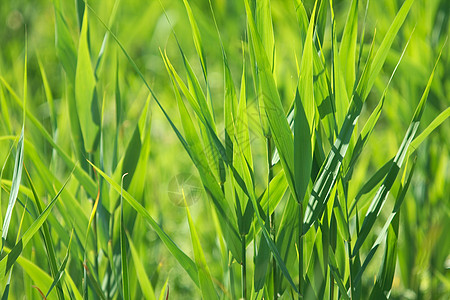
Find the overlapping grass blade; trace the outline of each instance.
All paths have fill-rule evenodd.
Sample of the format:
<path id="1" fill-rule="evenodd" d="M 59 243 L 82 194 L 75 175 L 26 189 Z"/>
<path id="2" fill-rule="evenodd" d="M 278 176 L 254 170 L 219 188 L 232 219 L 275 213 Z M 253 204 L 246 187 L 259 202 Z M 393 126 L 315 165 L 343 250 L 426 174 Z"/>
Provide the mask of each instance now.
<path id="1" fill-rule="evenodd" d="M 345 83 L 347 95 L 351 95 L 352 94 L 356 76 L 355 74 L 356 58 L 357 30 L 358 32 L 358 0 L 352 0 L 350 5 L 349 10 L 340 45 L 339 52 L 339 59 L 342 63 L 341 68 L 343 75 L 345 79 Z"/>
<path id="2" fill-rule="evenodd" d="M 151 216 L 147 210 L 132 196 L 126 191 L 123 191 L 123 197 L 144 219 L 148 223 L 161 239 L 168 249 L 177 260 L 197 286 L 199 285 L 197 274 L 197 269 L 194 262 L 182 251 L 179 248 L 163 230 Z M 120 185 L 116 183 L 107 175 L 97 167 L 94 164 L 90 163 L 95 170 L 111 185 L 116 192 L 120 193 L 121 191 Z"/>
<path id="3" fill-rule="evenodd" d="M 314 131 L 315 125 L 315 106 L 313 88 L 313 37 L 314 23 L 316 7 L 314 7 L 304 46 L 300 69 L 300 76 L 295 99 L 294 130 L 294 173 L 296 196 L 297 202 L 302 203 L 311 176 L 311 172 L 313 155 Z"/>
<path id="4" fill-rule="evenodd" d="M 30 226 L 24 234 L 16 244 L 6 256 L 1 259 L 0 264 L 0 278 L 4 278 L 14 263 L 22 252 L 22 250 L 28 243 L 37 231 L 40 229 L 52 210 L 58 199 L 62 191 L 65 187 L 69 179 L 68 179 L 63 186 L 41 214 L 39 216 Z"/>
<path id="5" fill-rule="evenodd" d="M 64 297 L 61 284 L 58 284 L 59 280 L 57 280 L 58 272 L 57 264 L 56 259 L 55 252 L 48 225 L 45 221 L 42 226 L 42 230 L 45 248 L 46 248 L 48 258 L 52 276 L 54 279 L 57 289 L 58 299 L 64 299 Z M 28 182 L 33 193 L 34 198 L 38 213 L 41 214 L 43 210 L 41 205 L 41 201 L 38 196 L 36 190 L 29 174 L 25 167 L 25 172 Z"/>
<path id="6" fill-rule="evenodd" d="M 264 106 L 263 113 L 267 115 L 269 126 L 277 149 L 279 154 L 280 160 L 292 193 L 296 196 L 294 181 L 294 170 L 293 165 L 294 159 L 294 145 L 293 136 L 288 123 L 286 119 L 284 110 L 276 86 L 272 71 L 260 37 L 257 31 L 252 12 L 251 12 L 248 0 L 246 0 L 245 5 L 250 33 L 252 43 L 260 77 L 260 81 Z"/>
<path id="7" fill-rule="evenodd" d="M 387 198 L 389 192 L 394 182 L 408 151 L 408 148 L 414 137 L 420 123 L 421 117 L 423 113 L 428 95 L 434 75 L 436 67 L 440 57 L 439 55 L 424 92 L 405 135 L 401 145 L 391 165 L 390 169 L 376 195 L 372 201 L 364 219 L 360 232 L 353 251 L 352 256 L 359 251 L 359 249 L 365 240 L 377 218 Z"/>
<path id="8" fill-rule="evenodd" d="M 416 159 L 414 161 L 408 176 L 404 184 L 402 184 L 399 190 L 394 207 L 392 211 L 379 234 L 377 239 L 372 246 L 365 259 L 363 264 L 353 280 L 354 285 L 360 284 L 362 275 L 365 271 L 369 263 L 372 259 L 375 253 L 380 245 L 387 236 L 389 231 L 396 229 L 392 227 L 392 223 L 394 220 L 399 218 L 400 209 L 409 187 L 413 176 L 416 164 Z M 381 269 L 394 267 L 395 269 L 395 265 L 389 264 L 391 265 L 387 265 Z M 386 269 L 385 271 L 381 271 L 380 273 L 389 271 Z M 394 221 L 398 223 L 398 220 Z"/>
<path id="9" fill-rule="evenodd" d="M 145 299 L 156 300 L 154 290 L 145 270 L 142 260 L 128 232 L 126 232 L 128 243 L 130 247 L 130 250 L 136 272 L 140 287 Z"/>
<path id="10" fill-rule="evenodd" d="M 12 214 L 17 198 L 19 190 L 22 173 L 23 164 L 24 146 L 24 128 L 22 128 L 21 134 L 17 146 L 16 155 L 13 175 L 11 189 L 9 197 L 7 210 L 3 221 L 2 232 L 2 251 L 5 244 L 8 233 L 8 230 L 10 225 Z"/>
<path id="11" fill-rule="evenodd" d="M 84 10 L 83 22 L 79 40 L 76 72 L 75 79 L 75 96 L 76 106 L 80 122 L 84 142 L 88 152 L 92 151 L 98 132 L 98 125 L 94 123 L 93 111 L 98 113 L 98 105 L 94 97 L 96 81 L 91 63 L 88 41 L 88 9 Z"/>
<path id="12" fill-rule="evenodd" d="M 69 155 L 65 152 L 61 146 L 56 143 L 39 120 L 33 115 L 30 111 L 26 110 L 26 115 L 27 119 L 31 121 L 42 135 L 58 153 L 61 157 L 66 165 L 70 169 L 74 169 L 74 175 L 83 187 L 92 198 L 96 197 L 97 193 L 97 189 L 95 183 L 85 171 L 75 162 L 71 159 Z M 13 97 L 13 99 L 20 108 L 24 110 L 23 104 L 19 98 L 10 85 L 6 82 L 4 78 L 0 76 L 0 80 L 11 94 Z M 80 165 L 84 165 L 83 164 L 85 157 L 83 157 L 83 161 L 80 161 Z"/>
<path id="13" fill-rule="evenodd" d="M 204 299 L 218 299 L 218 296 L 213 284 L 211 276 L 200 242 L 199 238 L 188 207 L 185 197 L 184 190 L 182 190 L 183 198 L 185 203 L 186 209 L 190 231 L 191 238 L 194 252 L 195 260 L 198 272 L 198 278 L 200 286 L 200 289 Z"/>
<path id="14" fill-rule="evenodd" d="M 383 65 L 394 39 L 398 31 L 403 23 L 412 4 L 413 0 L 406 0 L 393 21 L 377 52 L 374 57 L 369 53 L 368 60 L 355 92 L 353 94 L 345 120 L 339 133 L 339 135 L 325 161 L 314 184 L 305 214 L 303 232 L 305 233 L 323 212 L 324 208 L 330 192 L 334 185 L 343 160 L 347 152 L 350 140 L 358 118 L 361 112 L 362 106 L 367 97 L 370 90 Z"/>
<path id="15" fill-rule="evenodd" d="M 54 279 L 47 293 L 46 292 L 46 296 L 47 298 L 55 286 L 60 285 L 60 281 L 65 271 L 66 266 L 68 262 L 71 246 L 73 235 L 73 229 L 72 229 L 70 237 L 69 243 L 66 250 L 66 254 L 59 268 L 57 273 L 55 274 Z"/>

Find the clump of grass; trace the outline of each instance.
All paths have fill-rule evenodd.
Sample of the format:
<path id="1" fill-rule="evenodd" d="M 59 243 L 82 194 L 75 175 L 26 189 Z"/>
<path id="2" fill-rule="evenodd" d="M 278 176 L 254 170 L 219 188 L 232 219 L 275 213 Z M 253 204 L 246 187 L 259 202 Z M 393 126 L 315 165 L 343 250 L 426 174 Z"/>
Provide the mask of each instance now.
<path id="1" fill-rule="evenodd" d="M 402 103 L 398 94 L 409 80 L 405 76 L 420 60 L 409 51 L 419 30 L 408 30 L 410 10 L 419 10 L 411 0 L 391 8 L 395 15 L 385 18 L 377 35 L 369 33 L 371 9 L 368 2 L 352 0 L 343 14 L 332 1 L 315 1 L 313 6 L 298 0 L 290 4 L 246 0 L 241 4 L 228 4 L 245 16 L 241 23 L 242 36 L 232 36 L 241 47 L 230 47 L 228 25 L 240 19 L 226 14 L 220 3 L 205 1 L 203 11 L 186 0 L 151 7 L 160 17 L 156 30 L 167 26 L 167 44 L 148 51 L 159 57 L 158 79 L 150 79 L 124 34 L 124 23 L 146 32 L 146 28 L 120 16 L 133 7 L 113 0 L 101 5 L 77 0 L 73 8 L 53 0 L 56 42 L 52 54 L 64 75 L 60 82 L 51 81 L 51 67 L 37 55 L 36 72 L 28 70 L 28 49 L 25 45 L 22 97 L 17 94 L 12 74 L 0 73 L 1 140 L 9 141 L 9 147 L 0 146 L 1 157 L 5 157 L 0 178 L 9 200 L 3 223 L 0 268 L 3 297 L 24 295 L 28 298 L 164 299 L 200 295 L 205 299 L 292 299 L 376 299 L 394 297 L 405 290 L 419 300 L 425 288 L 418 283 L 420 276 L 432 278 L 426 289 L 433 298 L 445 298 L 449 290 L 445 266 L 448 238 L 441 250 L 434 247 L 448 219 L 441 215 L 433 229 L 427 232 L 431 240 L 429 266 L 417 266 L 431 273 L 425 276 L 410 265 L 428 253 L 424 250 L 405 251 L 405 244 L 414 242 L 413 233 L 429 229 L 409 224 L 424 218 L 418 211 L 413 178 L 434 169 L 420 164 L 422 142 L 429 147 L 445 147 L 443 152 L 432 159 L 445 165 L 449 154 L 445 142 L 427 141 L 428 135 L 446 136 L 442 126 L 450 114 L 447 102 L 438 101 L 446 81 L 440 66 L 448 60 L 443 31 L 435 31 L 439 52 L 427 53 L 435 68 L 420 77 L 407 95 L 409 103 L 417 103 L 409 124 L 383 115 L 395 115 L 393 103 Z M 183 187 L 180 191 L 186 211 L 181 234 L 171 230 L 176 222 L 174 206 L 150 189 L 149 178 L 164 177 L 163 163 L 151 158 L 155 150 L 164 147 L 150 133 L 156 122 L 166 135 L 174 134 L 179 147 L 185 152 L 205 192 L 191 208 Z M 436 200 L 444 198 L 449 176 L 440 168 L 432 185 Z M 33 79 L 32 89 L 41 88 L 43 92 L 33 94 L 33 100 L 48 109 L 48 117 L 40 116 L 34 104 L 26 103 L 29 77 Z M 428 97 L 440 105 L 432 114 L 425 112 Z M 21 135 L 14 134 L 18 116 L 23 115 Z M 179 21 L 185 29 L 176 24 L 173 11 L 188 18 Z M 257 118 L 251 112 L 250 103 L 257 103 Z M 379 141 L 378 132 L 395 141 Z M 54 97 L 53 85 L 65 92 Z M 63 173 L 68 178 L 64 184 L 58 179 Z M 222 83 L 217 83 L 217 72 L 222 72 Z M 24 276 L 13 266 L 20 264 Z M 294 44 L 294 54 L 285 42 Z M 170 273 L 167 265 L 177 264 Z M 421 122 L 429 125 L 419 131 Z M 181 164 L 173 163 L 181 172 Z"/>

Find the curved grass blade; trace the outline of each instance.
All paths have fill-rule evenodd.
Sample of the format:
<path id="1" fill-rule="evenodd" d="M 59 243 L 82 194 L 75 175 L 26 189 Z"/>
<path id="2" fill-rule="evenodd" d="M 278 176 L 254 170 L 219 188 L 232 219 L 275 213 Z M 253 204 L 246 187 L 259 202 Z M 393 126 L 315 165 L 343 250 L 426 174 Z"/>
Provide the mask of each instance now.
<path id="1" fill-rule="evenodd" d="M 58 274 L 58 270 L 56 260 L 55 252 L 50 233 L 47 222 L 44 222 L 42 226 L 42 230 L 44 242 L 47 253 L 48 258 L 52 276 L 55 280 L 55 284 L 57 284 L 57 293 L 59 299 L 64 299 L 64 295 L 63 292 L 62 287 L 58 282 L 57 278 Z M 29 174 L 25 166 L 24 168 L 26 176 L 33 194 L 36 206 L 39 214 L 41 214 L 43 210 L 41 205 L 41 201 L 38 196 L 36 190 Z"/>
<path id="2" fill-rule="evenodd" d="M 84 141 L 89 153 L 94 146 L 94 142 L 98 133 L 98 125 L 94 123 L 92 111 L 97 99 L 94 97 L 96 81 L 91 63 L 88 41 L 88 10 L 85 8 L 84 13 L 82 27 L 79 40 L 77 64 L 75 78 L 75 97 L 76 105 Z"/>
<path id="3" fill-rule="evenodd" d="M 183 252 L 179 248 L 163 230 L 151 216 L 147 210 L 132 196 L 126 191 L 123 191 L 123 197 L 144 219 L 152 228 L 157 234 L 172 254 L 188 274 L 197 286 L 199 286 L 198 278 L 197 273 L 197 269 L 194 262 Z M 89 162 L 96 171 L 119 193 L 121 192 L 120 186 L 116 183 L 107 175 L 97 167 L 93 163 Z"/>
<path id="4" fill-rule="evenodd" d="M 94 182 L 86 172 L 78 164 L 74 162 L 71 158 L 53 139 L 42 124 L 30 111 L 26 110 L 26 115 L 27 119 L 31 121 L 42 135 L 58 153 L 61 157 L 66 165 L 70 169 L 74 169 L 73 174 L 90 196 L 90 197 L 95 198 L 97 194 L 97 190 L 96 186 Z M 0 80 L 11 94 L 13 99 L 19 107 L 25 111 L 23 104 L 17 95 L 12 88 L 1 75 Z M 83 165 L 84 158 L 83 156 L 83 160 L 79 163 Z"/>
<path id="5" fill-rule="evenodd" d="M 23 246 L 24 248 L 34 235 L 42 226 L 45 221 L 49 215 L 52 209 L 56 203 L 63 189 L 64 189 L 70 178 L 70 175 L 63 186 L 41 214 L 39 216 L 30 226 L 21 238 L 6 256 L 1 259 L 0 264 L 0 278 L 3 278 L 5 276 L 22 252 Z"/>
<path id="6" fill-rule="evenodd" d="M 347 152 L 348 146 L 363 105 L 374 83 L 375 79 L 378 75 L 385 61 L 390 48 L 397 33 L 404 21 L 414 0 L 406 0 L 397 14 L 383 40 L 376 54 L 372 57 L 372 49 L 369 53 L 369 58 L 357 87 L 354 93 L 344 122 L 337 138 L 331 150 L 322 166 L 313 188 L 306 210 L 304 219 L 303 234 L 307 231 L 323 212 L 325 204 L 329 197 L 330 192 L 335 184 L 343 160 Z"/>
<path id="7" fill-rule="evenodd" d="M 182 190 L 183 197 L 185 204 L 188 220 L 194 253 L 196 266 L 197 266 L 199 282 L 202 295 L 203 295 L 203 299 L 218 299 L 218 296 L 213 284 L 211 276 L 200 242 L 199 238 L 188 207 L 185 197 L 184 190 Z"/>
<path id="8" fill-rule="evenodd" d="M 145 299 L 156 300 L 155 293 L 153 289 L 152 285 L 148 277 L 141 259 L 137 250 L 128 232 L 126 232 L 127 239 L 130 247 L 131 254 L 136 272 L 138 281 L 142 292 Z"/>
<path id="9" fill-rule="evenodd" d="M 67 247 L 66 254 L 57 273 L 53 277 L 54 279 L 45 297 L 48 297 L 51 292 L 55 286 L 60 285 L 60 281 L 65 271 L 66 266 L 68 261 L 70 252 L 72 239 L 74 231 L 73 229 L 72 229 L 68 246 Z"/>
<path id="10" fill-rule="evenodd" d="M 272 71 L 260 37 L 258 33 L 253 15 L 251 11 L 249 1 L 245 0 L 245 6 L 252 43 L 260 77 L 260 84 L 262 88 L 262 93 L 264 108 L 263 113 L 267 115 L 269 125 L 280 159 L 284 171 L 292 193 L 296 196 L 294 181 L 294 145 L 293 136 L 286 118 L 279 94 L 278 93 Z"/>
<path id="11" fill-rule="evenodd" d="M 5 244 L 12 215 L 13 210 L 16 202 L 19 190 L 22 173 L 23 164 L 24 144 L 24 128 L 22 127 L 21 134 L 18 143 L 16 153 L 15 163 L 10 194 L 8 204 L 7 210 L 4 218 L 2 230 L 2 247 L 0 252 L 2 252 Z"/>
<path id="12" fill-rule="evenodd" d="M 401 186 L 393 209 L 390 215 L 384 225 L 381 231 L 378 235 L 378 238 L 372 246 L 365 259 L 363 264 L 353 280 L 353 285 L 357 285 L 361 283 L 361 278 L 369 263 L 373 257 L 378 248 L 387 235 L 389 230 L 394 229 L 391 228 L 394 218 L 398 218 L 398 214 L 400 213 L 400 209 L 409 187 L 413 176 L 416 164 L 416 160 L 414 160 L 413 164 L 410 171 L 405 183 Z"/>
<path id="13" fill-rule="evenodd" d="M 389 192 L 394 182 L 408 151 L 408 148 L 412 141 L 419 126 L 420 122 L 434 75 L 438 61 L 439 61 L 442 51 L 441 51 L 431 74 L 424 92 L 408 128 L 401 145 L 396 155 L 388 173 L 372 202 L 366 214 L 357 240 L 353 251 L 352 256 L 359 251 L 359 249 L 365 240 L 377 218 L 387 198 Z"/>
<path id="14" fill-rule="evenodd" d="M 447 108 L 447 109 L 442 112 L 428 125 L 426 129 L 421 132 L 411 143 L 409 147 L 407 157 L 408 157 L 417 150 L 417 149 L 424 140 L 430 133 L 444 122 L 450 115 L 450 107 Z"/>

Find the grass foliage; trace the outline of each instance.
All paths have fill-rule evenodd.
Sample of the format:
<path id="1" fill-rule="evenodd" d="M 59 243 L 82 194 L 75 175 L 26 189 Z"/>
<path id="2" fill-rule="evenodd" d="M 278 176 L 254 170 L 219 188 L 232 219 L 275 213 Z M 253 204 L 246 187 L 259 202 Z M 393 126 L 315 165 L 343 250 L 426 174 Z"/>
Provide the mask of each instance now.
<path id="1" fill-rule="evenodd" d="M 6 1 L 2 1 L 0 15 L 3 24 L 0 33 L 0 158 L 2 241 L 0 263 L 0 286 L 3 299 L 298 299 L 444 299 L 450 298 L 450 236 L 444 232 L 450 227 L 449 184 L 450 89 L 449 4 L 446 0 L 362 1 L 176 0 L 144 1 Z"/>

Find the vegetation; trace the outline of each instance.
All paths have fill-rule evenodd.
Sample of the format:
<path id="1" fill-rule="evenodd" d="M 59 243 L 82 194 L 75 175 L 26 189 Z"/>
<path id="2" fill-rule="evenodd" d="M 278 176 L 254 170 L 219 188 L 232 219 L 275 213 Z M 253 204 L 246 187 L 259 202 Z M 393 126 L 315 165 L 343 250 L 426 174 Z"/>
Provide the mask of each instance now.
<path id="1" fill-rule="evenodd" d="M 444 299 L 450 298 L 450 225 L 449 180 L 450 52 L 447 40 L 450 28 L 448 0 L 357 1 L 182 0 L 140 1 L 52 1 L 2 1 L 0 15 L 4 23 L 0 31 L 0 159 L 2 244 L 0 266 L 1 290 L 5 299 L 267 299 Z"/>

